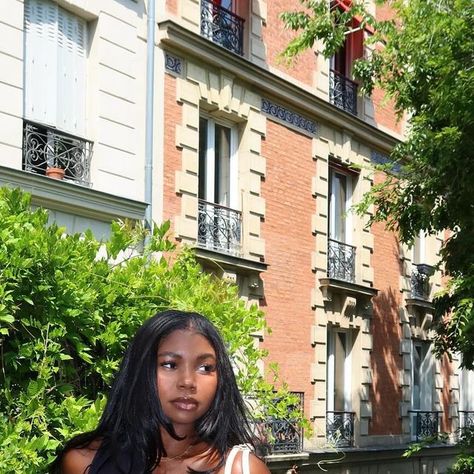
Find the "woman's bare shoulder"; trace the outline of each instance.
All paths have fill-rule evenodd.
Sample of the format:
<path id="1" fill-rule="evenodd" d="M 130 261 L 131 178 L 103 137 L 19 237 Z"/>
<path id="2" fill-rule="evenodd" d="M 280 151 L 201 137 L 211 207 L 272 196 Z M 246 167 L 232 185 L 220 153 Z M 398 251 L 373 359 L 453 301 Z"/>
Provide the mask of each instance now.
<path id="1" fill-rule="evenodd" d="M 259 458 L 253 454 L 251 452 L 250 457 L 250 473 L 253 474 L 270 474 L 270 472 L 266 464 Z"/>
<path id="2" fill-rule="evenodd" d="M 249 460 L 249 468 L 250 474 L 270 474 L 270 472 L 267 466 L 262 460 L 252 453 L 250 453 Z M 243 461 L 244 453 L 244 449 L 237 454 L 232 466 L 231 474 L 249 474 L 244 470 Z M 224 469 L 221 471 L 224 472 Z"/>
<path id="3" fill-rule="evenodd" d="M 64 455 L 61 464 L 61 474 L 87 474 L 89 468 L 92 463 L 97 451 L 100 446 L 100 442 L 95 441 L 85 448 L 76 448 L 68 450 Z"/>

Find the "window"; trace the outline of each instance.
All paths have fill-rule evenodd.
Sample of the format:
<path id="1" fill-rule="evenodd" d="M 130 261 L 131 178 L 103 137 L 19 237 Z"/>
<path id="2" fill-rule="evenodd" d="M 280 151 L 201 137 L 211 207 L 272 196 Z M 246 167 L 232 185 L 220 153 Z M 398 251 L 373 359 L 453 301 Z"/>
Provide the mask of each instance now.
<path id="1" fill-rule="evenodd" d="M 364 31 L 360 26 L 360 22 L 354 18 L 351 21 L 349 31 L 346 35 L 344 43 L 340 50 L 331 58 L 330 65 L 330 101 L 338 107 L 354 115 L 357 115 L 357 93 L 358 85 L 352 79 L 352 67 L 355 60 L 363 57 L 364 51 L 363 47 Z M 341 0 L 331 2 L 332 7 L 344 10 L 348 9 L 348 2 Z"/>
<path id="2" fill-rule="evenodd" d="M 245 20 L 237 14 L 238 1 L 234 0 L 201 0 L 201 34 L 212 41 L 237 54 L 243 55 L 244 39 L 244 24 Z"/>
<path id="3" fill-rule="evenodd" d="M 198 244 L 203 247 L 236 255 L 240 255 L 241 239 L 241 213 L 238 209 L 238 175 L 237 144 L 238 136 L 236 128 L 223 123 L 219 123 L 210 118 L 202 117 L 200 121 L 199 141 L 199 223 Z"/>
<path id="4" fill-rule="evenodd" d="M 38 123 L 52 126 L 69 133 L 80 136 L 85 136 L 86 84 L 86 64 L 87 26 L 84 20 L 68 12 L 49 0 L 25 0 L 25 79 L 24 108 L 25 118 Z"/>
<path id="5" fill-rule="evenodd" d="M 346 174 L 335 168 L 330 168 L 329 197 L 329 236 L 328 259 L 328 276 L 333 278 L 351 282 L 355 281 L 355 248 L 351 244 L 352 235 L 351 224 L 351 219 L 348 213 L 352 200 L 352 179 L 351 175 Z"/>
<path id="6" fill-rule="evenodd" d="M 469 427 L 470 428 L 474 428 L 474 371 L 472 370 L 462 369 L 460 375 L 460 392 L 459 407 L 460 427 L 463 428 Z"/>
<path id="7" fill-rule="evenodd" d="M 427 236 L 421 231 L 418 236 L 415 238 L 413 246 L 413 262 L 411 278 L 411 297 L 415 299 L 429 301 L 431 291 L 430 278 L 433 275 L 435 268 L 427 264 Z"/>
<path id="8" fill-rule="evenodd" d="M 430 436 L 436 436 L 439 428 L 439 411 L 433 411 L 433 385 L 434 375 L 433 358 L 431 352 L 431 343 L 427 341 L 414 340 L 412 344 L 412 403 L 411 418 L 412 438 L 418 440 Z"/>
<path id="9" fill-rule="evenodd" d="M 351 385 L 351 365 L 352 337 L 352 332 L 331 328 L 328 331 L 327 356 L 327 439 L 339 446 L 350 446 L 353 444 L 354 424 L 354 414 L 351 410 L 351 398 L 352 394 Z"/>
<path id="10" fill-rule="evenodd" d="M 24 97 L 23 169 L 59 179 L 65 179 L 83 185 L 89 185 L 90 161 L 92 154 L 92 143 L 84 139 L 86 128 L 86 65 L 87 25 L 85 21 L 61 8 L 54 2 L 47 0 L 25 0 L 25 53 L 24 74 L 25 78 Z"/>

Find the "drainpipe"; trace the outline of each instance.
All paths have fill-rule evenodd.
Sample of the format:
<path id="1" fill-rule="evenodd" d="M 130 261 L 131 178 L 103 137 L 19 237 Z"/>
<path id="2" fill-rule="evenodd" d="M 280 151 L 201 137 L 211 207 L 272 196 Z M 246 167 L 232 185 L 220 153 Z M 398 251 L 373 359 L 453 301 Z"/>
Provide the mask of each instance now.
<path id="1" fill-rule="evenodd" d="M 152 210 L 153 188 L 153 139 L 154 97 L 154 65 L 155 43 L 155 0 L 148 0 L 147 35 L 147 65 L 146 88 L 146 113 L 145 136 L 145 191 L 144 195 L 147 206 L 145 212 L 145 229 L 151 233 L 153 229 Z M 149 242 L 150 238 L 148 235 L 145 240 L 145 245 Z"/>

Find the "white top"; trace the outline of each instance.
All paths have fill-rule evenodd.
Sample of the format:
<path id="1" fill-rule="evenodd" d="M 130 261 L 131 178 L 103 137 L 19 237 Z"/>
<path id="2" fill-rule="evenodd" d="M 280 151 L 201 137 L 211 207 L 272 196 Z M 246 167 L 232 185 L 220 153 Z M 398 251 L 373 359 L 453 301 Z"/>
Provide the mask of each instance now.
<path id="1" fill-rule="evenodd" d="M 242 474 L 250 474 L 250 449 L 246 447 L 242 446 L 234 446 L 231 450 L 227 458 L 225 465 L 225 469 L 224 474 L 231 474 L 233 464 L 236 456 L 239 451 L 242 452 Z"/>

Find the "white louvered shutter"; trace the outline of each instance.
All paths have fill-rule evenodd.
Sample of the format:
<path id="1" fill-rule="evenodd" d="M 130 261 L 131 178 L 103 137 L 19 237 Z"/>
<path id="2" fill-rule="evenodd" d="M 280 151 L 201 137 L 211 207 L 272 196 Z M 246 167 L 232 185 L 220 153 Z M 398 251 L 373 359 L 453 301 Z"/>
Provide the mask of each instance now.
<path id="1" fill-rule="evenodd" d="M 25 117 L 34 121 L 50 125 L 56 126 L 57 96 L 57 15 L 58 10 L 57 5 L 45 0 L 26 0 L 25 5 L 25 88 L 24 94 L 25 100 Z"/>
<path id="2" fill-rule="evenodd" d="M 25 117 L 38 122 L 53 126 L 76 135 L 85 136 L 86 86 L 86 60 L 87 26 L 85 21 L 64 10 L 49 0 L 25 0 Z"/>
<path id="3" fill-rule="evenodd" d="M 57 127 L 76 135 L 85 136 L 86 86 L 86 54 L 87 32 L 86 22 L 59 7 L 58 12 L 58 21 L 57 82 L 58 87 L 57 114 Z"/>

